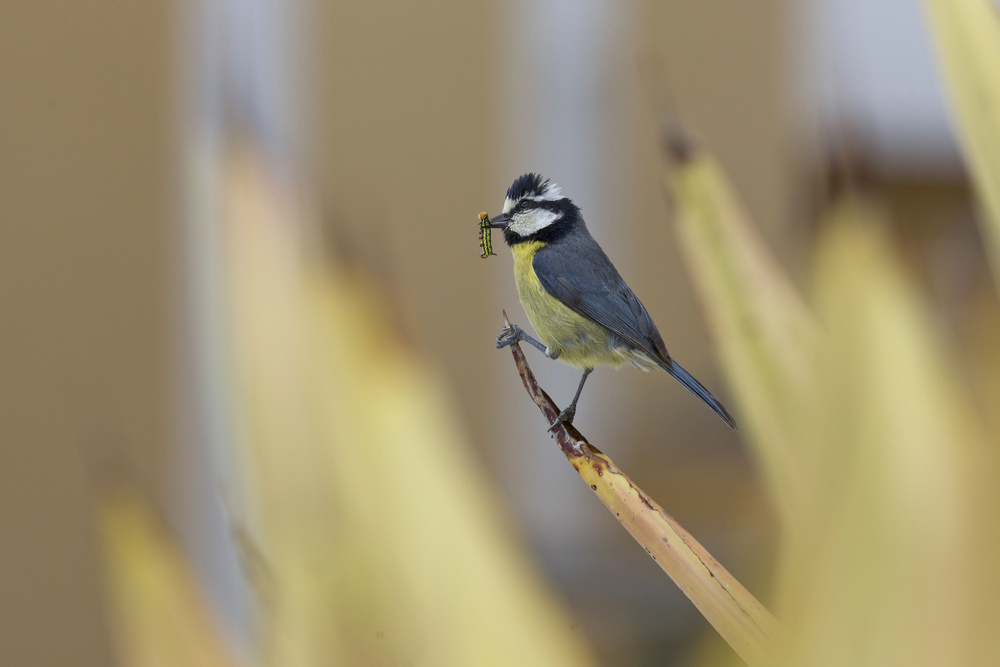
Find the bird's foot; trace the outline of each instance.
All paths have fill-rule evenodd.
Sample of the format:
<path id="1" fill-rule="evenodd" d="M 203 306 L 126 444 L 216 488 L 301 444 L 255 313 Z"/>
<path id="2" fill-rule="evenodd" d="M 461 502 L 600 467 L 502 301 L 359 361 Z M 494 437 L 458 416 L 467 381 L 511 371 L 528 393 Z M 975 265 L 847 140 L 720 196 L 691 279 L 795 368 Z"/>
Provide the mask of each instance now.
<path id="1" fill-rule="evenodd" d="M 548 430 L 552 431 L 562 424 L 572 424 L 576 410 L 575 405 L 571 405 L 561 411 L 553 423 Z"/>
<path id="2" fill-rule="evenodd" d="M 548 357 L 554 359 L 558 357 L 558 352 L 552 354 L 545 345 L 536 340 L 526 333 L 520 327 L 515 324 L 508 324 L 496 338 L 496 348 L 501 349 L 516 343 L 524 342 L 530 344 Z"/>
<path id="3" fill-rule="evenodd" d="M 496 348 L 501 349 L 510 345 L 521 342 L 527 338 L 525 332 L 517 324 L 510 324 L 509 326 L 505 326 L 501 332 L 496 338 Z"/>

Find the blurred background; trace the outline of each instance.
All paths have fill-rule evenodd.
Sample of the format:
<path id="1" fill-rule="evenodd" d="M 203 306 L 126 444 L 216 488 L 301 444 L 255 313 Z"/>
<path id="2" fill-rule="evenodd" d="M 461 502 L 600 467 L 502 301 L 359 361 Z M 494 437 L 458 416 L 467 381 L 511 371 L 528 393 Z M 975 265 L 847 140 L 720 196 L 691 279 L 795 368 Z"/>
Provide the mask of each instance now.
<path id="1" fill-rule="evenodd" d="M 680 116 L 716 155 L 781 267 L 807 293 L 820 211 L 845 186 L 865 191 L 888 210 L 888 232 L 925 296 L 936 331 L 959 351 L 963 383 L 987 391 L 973 358 L 984 320 L 996 324 L 996 295 L 974 218 L 975 202 L 954 135 L 922 6 L 912 0 L 449 1 L 348 3 L 331 0 L 149 0 L 140 2 L 8 2 L 0 22 L 0 426 L 1 577 L 0 663 L 12 665 L 219 664 L 143 653 L 122 629 L 122 609 L 148 608 L 149 598 L 130 598 L 120 576 L 143 533 L 116 533 L 124 520 L 107 507 L 137 507 L 192 594 L 163 623 L 177 622 L 190 604 L 204 610 L 216 643 L 237 664 L 692 664 L 726 652 L 700 614 L 568 469 L 505 352 L 493 349 L 503 310 L 527 327 L 514 289 L 509 253 L 496 236 L 496 258 L 479 259 L 476 213 L 499 214 L 507 185 L 526 170 L 547 175 L 581 206 L 589 227 L 649 309 L 673 354 L 742 419 L 716 353 L 663 196 L 660 131 L 665 109 Z M 582 398 L 576 424 L 769 606 L 781 524 L 748 444 L 666 375 L 597 370 Z M 578 372 L 527 351 L 539 380 L 560 405 L 572 396 Z"/>

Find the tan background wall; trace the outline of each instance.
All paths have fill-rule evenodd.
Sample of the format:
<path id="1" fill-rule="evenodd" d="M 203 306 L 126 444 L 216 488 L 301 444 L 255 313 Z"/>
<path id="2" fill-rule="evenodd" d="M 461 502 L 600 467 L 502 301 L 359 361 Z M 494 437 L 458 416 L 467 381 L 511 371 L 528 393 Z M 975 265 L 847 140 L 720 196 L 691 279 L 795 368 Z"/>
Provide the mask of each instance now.
<path id="1" fill-rule="evenodd" d="M 99 592 L 85 463 L 106 457 L 128 467 L 154 491 L 167 482 L 161 476 L 168 442 L 169 264 L 173 260 L 171 123 L 172 9 L 169 3 L 57 2 L 6 2 L 0 27 L 0 346 L 0 578 L 2 582 L 0 663 L 12 665 L 108 665 L 110 657 Z"/>

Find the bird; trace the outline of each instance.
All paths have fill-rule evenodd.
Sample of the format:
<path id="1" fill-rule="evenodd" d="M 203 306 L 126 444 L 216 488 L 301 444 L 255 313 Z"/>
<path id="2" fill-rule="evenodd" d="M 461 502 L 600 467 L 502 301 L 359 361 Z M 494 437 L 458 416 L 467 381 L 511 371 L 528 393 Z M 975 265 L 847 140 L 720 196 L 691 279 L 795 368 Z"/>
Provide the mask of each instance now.
<path id="1" fill-rule="evenodd" d="M 726 408 L 696 379 L 671 357 L 659 332 L 648 312 L 588 230 L 580 209 L 556 184 L 536 173 L 526 173 L 517 178 L 506 192 L 502 213 L 489 221 L 489 228 L 502 230 L 504 241 L 512 251 L 515 282 L 521 304 L 540 341 L 532 337 L 516 324 L 505 328 L 496 339 L 498 349 L 523 341 L 537 348 L 548 358 L 561 361 L 581 370 L 582 376 L 571 403 L 561 411 L 550 430 L 573 421 L 584 384 L 596 366 L 624 367 L 633 366 L 645 371 L 660 368 L 671 375 L 709 407 L 730 427 L 737 429 L 736 421 Z"/>

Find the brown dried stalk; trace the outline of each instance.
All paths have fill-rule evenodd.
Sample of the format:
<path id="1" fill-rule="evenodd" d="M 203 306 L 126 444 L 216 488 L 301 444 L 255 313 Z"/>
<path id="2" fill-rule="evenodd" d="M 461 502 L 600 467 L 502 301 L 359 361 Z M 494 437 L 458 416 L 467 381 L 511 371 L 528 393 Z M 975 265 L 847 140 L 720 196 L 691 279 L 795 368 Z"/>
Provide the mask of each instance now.
<path id="1" fill-rule="evenodd" d="M 629 532 L 681 589 L 727 642 L 748 665 L 766 665 L 774 660 L 774 637 L 777 627 L 774 617 L 701 545 L 685 529 L 646 494 L 602 452 L 588 442 L 572 424 L 559 424 L 552 432 L 563 453 L 583 479 Z M 561 411 L 537 382 L 518 343 L 509 346 L 525 388 L 551 426 Z M 504 325 L 509 331 L 512 327 L 504 311 Z"/>

